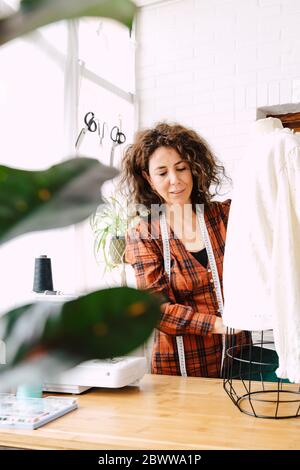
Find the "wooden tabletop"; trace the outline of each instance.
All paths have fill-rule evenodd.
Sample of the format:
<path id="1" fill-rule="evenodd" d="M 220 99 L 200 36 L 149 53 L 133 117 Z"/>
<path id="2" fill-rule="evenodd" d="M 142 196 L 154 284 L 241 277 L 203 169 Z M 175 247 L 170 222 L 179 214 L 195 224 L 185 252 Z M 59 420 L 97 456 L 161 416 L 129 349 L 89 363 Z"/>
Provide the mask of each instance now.
<path id="1" fill-rule="evenodd" d="M 240 412 L 233 404 L 223 389 L 222 381 L 217 379 L 189 378 L 170 376 L 146 375 L 138 387 L 128 387 L 121 389 L 93 389 L 78 397 L 79 405 L 78 409 L 34 431 L 22 430 L 8 430 L 0 429 L 0 446 L 39 449 L 162 449 L 166 450 L 174 449 L 300 449 L 300 418 L 285 419 L 281 420 L 255 418 Z"/>

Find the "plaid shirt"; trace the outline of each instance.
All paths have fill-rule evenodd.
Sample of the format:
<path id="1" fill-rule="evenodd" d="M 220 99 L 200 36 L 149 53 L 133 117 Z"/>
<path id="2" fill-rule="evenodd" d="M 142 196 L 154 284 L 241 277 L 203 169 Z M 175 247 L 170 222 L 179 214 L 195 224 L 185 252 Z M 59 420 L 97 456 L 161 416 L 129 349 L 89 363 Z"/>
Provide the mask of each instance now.
<path id="1" fill-rule="evenodd" d="M 180 371 L 176 340 L 176 335 L 183 336 L 187 372 L 188 376 L 220 377 L 221 371 L 222 335 L 211 333 L 217 316 L 220 316 L 210 266 L 203 267 L 185 247 L 179 239 L 175 238 L 170 228 L 171 284 L 164 269 L 163 248 L 158 218 L 150 223 L 144 220 L 127 236 L 126 253 L 126 261 L 132 265 L 134 269 L 138 288 L 162 295 L 166 301 L 162 306 L 162 314 L 160 323 L 156 332 L 152 358 L 152 374 L 180 375 Z M 216 201 L 205 206 L 205 220 L 212 245 L 222 288 L 222 268 L 226 234 L 226 229 L 231 200 L 221 203 Z M 151 233 L 157 235 L 156 239 L 151 238 Z"/>

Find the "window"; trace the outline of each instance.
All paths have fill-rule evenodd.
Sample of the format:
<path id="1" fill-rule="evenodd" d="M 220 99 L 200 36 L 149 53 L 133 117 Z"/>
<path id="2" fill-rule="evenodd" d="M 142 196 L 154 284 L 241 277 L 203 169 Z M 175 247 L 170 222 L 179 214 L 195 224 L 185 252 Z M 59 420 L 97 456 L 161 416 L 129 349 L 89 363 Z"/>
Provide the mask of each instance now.
<path id="1" fill-rule="evenodd" d="M 66 38 L 66 31 L 65 24 L 59 23 L 45 28 L 47 34 L 38 32 L 33 33 L 30 40 L 18 39 L 0 48 L 0 93 L 1 163 L 26 169 L 42 169 L 61 160 L 63 147 L 64 77 L 64 69 L 61 63 L 44 49 L 44 41 L 46 37 L 60 37 L 61 46 L 60 53 L 65 54 Z"/>
<path id="2" fill-rule="evenodd" d="M 83 118 L 87 112 L 92 111 L 99 120 L 102 127 L 105 121 L 105 136 L 103 142 L 103 148 L 99 149 L 97 133 L 87 133 L 81 148 L 81 153 L 99 158 L 102 163 L 109 164 L 111 146 L 112 142 L 109 135 L 112 128 L 116 125 L 121 126 L 128 143 L 133 137 L 134 116 L 133 95 L 134 87 L 134 46 L 127 28 L 111 20 L 89 18 L 79 20 L 79 55 L 80 65 L 79 106 L 79 131 L 83 124 Z M 115 165 L 120 162 L 122 147 L 116 149 Z"/>
<path id="3" fill-rule="evenodd" d="M 11 42 L 0 48 L 0 86 L 1 164 L 27 169 L 43 169 L 66 159 L 66 120 L 75 123 L 74 116 L 67 116 L 65 102 L 66 92 L 73 83 L 66 83 L 66 62 L 68 58 L 68 22 L 59 22 L 43 28 L 25 37 Z M 109 130 L 113 125 L 121 124 L 129 143 L 133 133 L 134 48 L 127 29 L 115 21 L 98 19 L 82 19 L 79 23 L 79 77 L 72 77 L 67 80 L 79 80 L 77 103 L 78 128 L 73 124 L 73 135 L 77 134 L 83 124 L 83 118 L 86 112 L 93 111 L 98 118 L 107 122 Z M 0 248 L 0 282 L 2 289 L 1 304 L 2 310 L 32 297 L 34 258 L 44 253 L 52 259 L 54 289 L 72 293 L 101 285 L 100 273 L 93 256 L 92 238 L 85 223 L 80 229 L 72 227 L 61 230 L 53 230 L 28 234 L 11 241 Z M 111 145 L 107 132 L 101 156 L 96 135 L 88 132 L 80 150 L 82 154 L 98 158 L 107 164 Z M 121 152 L 120 148 L 116 156 L 116 163 L 120 160 Z M 20 2 L 11 0 L 9 4 L 14 7 Z"/>

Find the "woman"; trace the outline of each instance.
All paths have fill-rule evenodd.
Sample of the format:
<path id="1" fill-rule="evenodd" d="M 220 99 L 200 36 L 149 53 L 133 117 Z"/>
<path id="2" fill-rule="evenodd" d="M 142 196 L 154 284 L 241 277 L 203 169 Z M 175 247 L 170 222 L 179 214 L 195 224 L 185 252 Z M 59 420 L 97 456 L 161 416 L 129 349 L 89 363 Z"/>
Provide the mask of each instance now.
<path id="1" fill-rule="evenodd" d="M 138 226 L 128 235 L 126 251 L 126 261 L 134 267 L 138 287 L 164 296 L 161 320 L 157 329 L 152 358 L 152 373 L 158 374 L 215 377 L 221 377 L 222 349 L 222 336 L 226 331 L 222 321 L 212 271 L 202 233 L 199 226 L 199 213 L 197 207 L 204 207 L 204 218 L 211 242 L 220 282 L 222 286 L 222 267 L 230 200 L 223 202 L 212 202 L 209 190 L 213 184 L 219 186 L 221 177 L 224 173 L 224 168 L 218 165 L 206 143 L 195 131 L 176 124 L 159 123 L 156 127 L 138 132 L 134 143 L 127 148 L 122 164 L 122 183 L 129 185 L 129 202 L 145 206 L 150 212 L 150 219 L 142 219 Z M 169 240 L 167 241 L 170 253 L 170 277 L 166 271 L 162 233 L 163 216 L 158 214 L 164 214 Z M 180 347 L 177 337 L 182 338 Z"/>

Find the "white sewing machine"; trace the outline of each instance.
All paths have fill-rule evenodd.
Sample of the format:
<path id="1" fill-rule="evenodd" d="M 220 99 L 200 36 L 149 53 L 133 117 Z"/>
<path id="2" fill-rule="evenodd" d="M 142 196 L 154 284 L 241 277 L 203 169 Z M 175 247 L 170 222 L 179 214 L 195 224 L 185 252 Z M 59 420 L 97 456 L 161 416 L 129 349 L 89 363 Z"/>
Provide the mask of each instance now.
<path id="1" fill-rule="evenodd" d="M 73 368 L 62 373 L 56 378 L 54 382 L 43 384 L 43 390 L 50 392 L 70 393 L 77 394 L 81 393 L 92 387 L 120 388 L 130 385 L 137 385 L 140 379 L 144 376 L 147 371 L 147 361 L 145 357 L 139 357 L 128 356 L 102 360 L 92 360 L 84 362 Z M 46 301 L 69 301 L 78 297 L 73 295 L 57 295 L 37 294 L 34 300 Z"/>
<path id="2" fill-rule="evenodd" d="M 137 385 L 139 381 L 147 371 L 147 362 L 145 357 L 122 357 L 118 358 L 103 360 L 93 360 L 84 362 L 73 368 L 60 374 L 55 383 L 45 383 L 42 390 L 51 392 L 72 393 L 76 394 L 81 393 L 90 388 L 95 387 L 99 387 L 120 388 L 129 385 Z"/>

